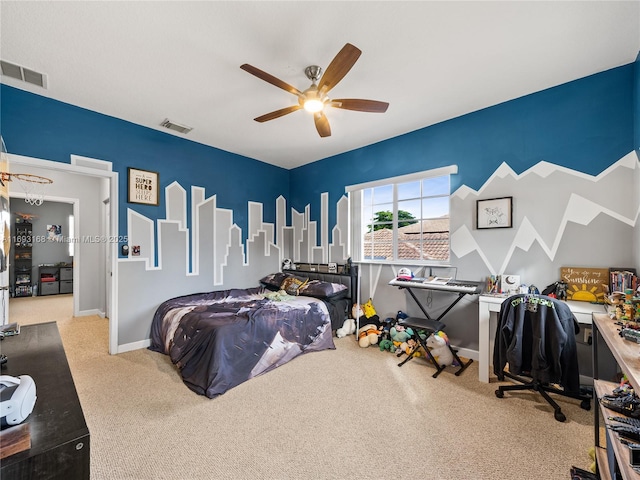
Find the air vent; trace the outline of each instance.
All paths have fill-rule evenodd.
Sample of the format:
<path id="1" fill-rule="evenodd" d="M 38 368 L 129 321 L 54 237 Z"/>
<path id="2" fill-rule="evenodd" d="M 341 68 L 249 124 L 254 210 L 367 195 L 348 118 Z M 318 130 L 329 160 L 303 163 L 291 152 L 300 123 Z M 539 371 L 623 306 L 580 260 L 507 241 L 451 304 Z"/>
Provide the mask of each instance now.
<path id="1" fill-rule="evenodd" d="M 47 79 L 46 75 L 24 67 L 1 60 L 0 61 L 0 67 L 2 75 L 26 82 L 43 88 L 47 88 Z"/>
<path id="2" fill-rule="evenodd" d="M 190 132 L 190 131 L 194 128 L 179 124 L 173 122 L 168 119 L 165 119 L 160 125 L 165 128 L 185 134 Z"/>

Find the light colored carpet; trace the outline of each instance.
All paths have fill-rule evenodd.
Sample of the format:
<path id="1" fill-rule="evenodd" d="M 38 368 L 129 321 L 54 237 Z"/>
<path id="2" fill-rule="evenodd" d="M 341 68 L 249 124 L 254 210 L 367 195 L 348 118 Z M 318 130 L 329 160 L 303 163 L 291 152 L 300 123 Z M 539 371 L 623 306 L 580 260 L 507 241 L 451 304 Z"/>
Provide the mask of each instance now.
<path id="1" fill-rule="evenodd" d="M 414 359 L 399 369 L 395 355 L 374 348 L 360 349 L 352 336 L 335 340 L 337 350 L 311 353 L 262 376 L 253 379 L 212 400 L 192 393 L 183 383 L 167 356 L 143 349 L 114 356 L 108 355 L 108 320 L 97 317 L 70 318 L 53 313 L 63 302 L 56 296 L 59 306 L 46 309 L 51 316 L 39 318 L 40 322 L 56 318 L 91 435 L 91 479 L 380 479 L 479 480 L 568 479 L 571 465 L 589 468 L 588 450 L 593 444 L 593 412 L 581 409 L 577 400 L 556 396 L 568 420 L 562 424 L 554 420 L 552 409 L 534 392 L 507 393 L 503 399 L 495 398 L 496 383 L 484 384 L 477 381 L 477 362 L 457 378 L 450 369 L 435 379 L 430 376 L 435 371 L 421 359 Z M 28 324 L 17 314 L 24 307 L 36 306 L 31 299 L 21 299 L 19 308 L 11 301 L 12 321 Z"/>
<path id="2" fill-rule="evenodd" d="M 72 318 L 73 312 L 73 294 L 64 294 L 60 295 L 10 298 L 9 303 L 9 318 L 11 322 L 18 322 L 22 325 L 51 321 L 68 320 Z"/>

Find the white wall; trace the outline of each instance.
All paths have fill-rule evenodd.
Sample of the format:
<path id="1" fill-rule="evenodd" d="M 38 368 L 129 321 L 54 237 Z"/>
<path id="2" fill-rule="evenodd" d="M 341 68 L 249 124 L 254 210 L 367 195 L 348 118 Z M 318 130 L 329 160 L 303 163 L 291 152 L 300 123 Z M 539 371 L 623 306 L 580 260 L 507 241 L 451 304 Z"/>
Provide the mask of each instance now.
<path id="1" fill-rule="evenodd" d="M 76 223 L 79 239 L 104 235 L 102 218 L 104 212 L 103 199 L 104 185 L 108 180 L 92 176 L 54 170 L 37 165 L 20 163 L 20 159 L 29 162 L 25 157 L 10 156 L 11 173 L 27 173 L 39 175 L 52 179 L 53 183 L 47 187 L 46 195 L 57 200 L 67 199 L 77 203 Z M 77 307 L 76 315 L 102 314 L 106 311 L 104 245 L 99 242 L 80 241 L 76 245 L 76 255 L 74 259 L 74 300 Z M 20 192 L 20 187 L 12 181 L 10 187 L 10 196 Z M 22 200 L 12 198 L 11 206 L 12 212 Z"/>

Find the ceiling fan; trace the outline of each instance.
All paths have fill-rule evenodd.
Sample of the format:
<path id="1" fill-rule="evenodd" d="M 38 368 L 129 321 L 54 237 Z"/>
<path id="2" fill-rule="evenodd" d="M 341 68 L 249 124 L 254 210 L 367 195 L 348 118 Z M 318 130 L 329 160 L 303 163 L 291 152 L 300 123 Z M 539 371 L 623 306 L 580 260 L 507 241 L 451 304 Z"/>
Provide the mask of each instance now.
<path id="1" fill-rule="evenodd" d="M 331 136 L 330 126 L 323 109 L 327 106 L 331 107 L 364 112 L 383 113 L 387 110 L 389 104 L 385 102 L 361 99 L 331 99 L 327 96 L 328 92 L 338 84 L 350 70 L 362 53 L 357 47 L 347 43 L 333 59 L 323 74 L 321 68 L 315 65 L 309 66 L 305 69 L 305 74 L 313 83 L 308 89 L 301 91 L 285 82 L 249 64 L 243 64 L 240 68 L 257 77 L 298 97 L 298 104 L 274 111 L 253 119 L 260 123 L 278 118 L 298 110 L 303 109 L 313 113 L 316 128 L 321 138 Z"/>

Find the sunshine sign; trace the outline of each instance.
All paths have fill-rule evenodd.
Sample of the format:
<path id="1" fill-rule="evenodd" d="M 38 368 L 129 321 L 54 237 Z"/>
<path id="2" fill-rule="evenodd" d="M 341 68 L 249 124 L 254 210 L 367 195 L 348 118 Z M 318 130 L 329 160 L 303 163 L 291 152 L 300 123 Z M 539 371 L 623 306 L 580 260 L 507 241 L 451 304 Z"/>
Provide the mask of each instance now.
<path id="1" fill-rule="evenodd" d="M 595 303 L 604 303 L 605 288 L 609 283 L 609 270 L 605 268 L 569 267 L 562 267 L 560 273 L 561 280 L 567 284 L 567 300 L 581 301 Z"/>

